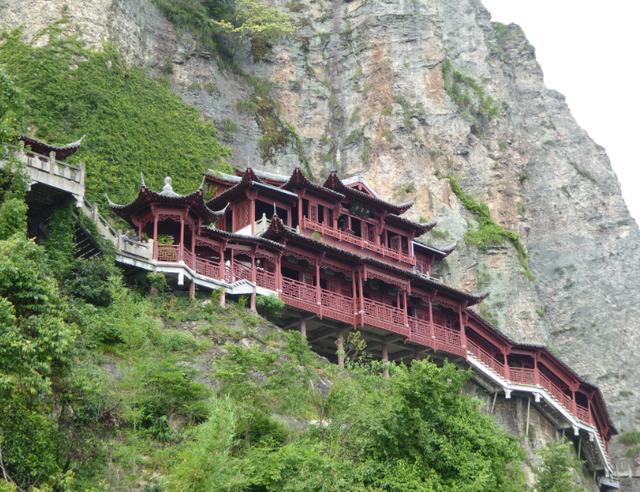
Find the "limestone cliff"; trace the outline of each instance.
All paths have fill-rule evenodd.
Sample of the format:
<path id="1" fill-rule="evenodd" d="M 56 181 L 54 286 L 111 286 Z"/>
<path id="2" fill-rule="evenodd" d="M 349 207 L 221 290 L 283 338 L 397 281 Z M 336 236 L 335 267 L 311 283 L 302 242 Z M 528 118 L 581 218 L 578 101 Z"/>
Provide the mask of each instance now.
<path id="1" fill-rule="evenodd" d="M 435 0 L 271 1 L 292 17 L 297 30 L 258 62 L 253 60 L 248 46 L 237 43 L 234 69 L 225 64 L 192 33 L 177 30 L 149 0 L 34 0 L 27 11 L 20 0 L 4 0 L 0 5 L 0 17 L 6 27 L 24 25 L 27 36 L 65 15 L 73 28 L 96 47 L 109 40 L 121 49 L 129 61 L 169 77 L 177 92 L 216 123 L 234 151 L 233 163 L 286 171 L 301 163 L 317 178 L 336 168 L 344 175 L 361 171 L 374 188 L 391 200 L 417 202 L 409 214 L 413 218 L 438 218 L 440 225 L 427 239 L 436 244 L 458 243 L 442 271 L 452 285 L 491 292 L 482 312 L 516 340 L 546 343 L 583 376 L 602 388 L 615 421 L 622 431 L 640 427 L 640 397 L 634 385 L 640 378 L 640 338 L 635 329 L 640 321 L 638 261 L 640 232 L 627 210 L 605 152 L 576 124 L 562 95 L 546 88 L 533 49 L 518 26 L 495 24 L 478 0 Z M 493 217 L 502 227 L 519 233 L 529 252 L 529 264 L 535 278 L 527 275 L 512 243 L 481 249 L 465 244 L 465 233 L 477 227 L 476 218 L 467 211 L 450 186 L 448 176 L 455 176 L 464 192 L 489 205 Z"/>

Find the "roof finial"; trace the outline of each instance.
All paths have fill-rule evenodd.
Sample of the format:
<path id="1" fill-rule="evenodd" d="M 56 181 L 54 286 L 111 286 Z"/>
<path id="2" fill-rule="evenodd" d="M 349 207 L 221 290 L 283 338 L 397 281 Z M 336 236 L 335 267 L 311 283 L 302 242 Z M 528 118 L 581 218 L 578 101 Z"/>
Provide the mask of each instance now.
<path id="1" fill-rule="evenodd" d="M 164 179 L 164 184 L 162 192 L 165 193 L 173 193 L 172 182 L 172 178 L 168 176 L 167 175 Z"/>
<path id="2" fill-rule="evenodd" d="M 140 174 L 141 180 L 141 187 L 145 187 L 146 189 L 146 186 L 143 173 L 141 170 Z"/>
<path id="3" fill-rule="evenodd" d="M 197 190 L 204 191 L 205 187 L 205 175 L 203 175 L 201 182 Z"/>

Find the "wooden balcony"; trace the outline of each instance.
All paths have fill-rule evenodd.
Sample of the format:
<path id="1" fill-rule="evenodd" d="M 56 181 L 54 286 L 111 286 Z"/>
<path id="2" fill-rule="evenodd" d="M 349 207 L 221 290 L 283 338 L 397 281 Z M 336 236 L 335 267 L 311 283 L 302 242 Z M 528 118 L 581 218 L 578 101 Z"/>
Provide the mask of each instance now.
<path id="1" fill-rule="evenodd" d="M 454 329 L 411 316 L 405 316 L 404 310 L 367 298 L 362 299 L 363 310 L 361 319 L 359 315 L 360 305 L 353 298 L 309 284 L 288 278 L 282 276 L 280 297 L 287 305 L 296 308 L 354 326 L 361 321 L 366 325 L 403 336 L 406 340 L 444 353 L 465 357 L 469 354 L 491 371 L 512 383 L 527 386 L 542 388 L 566 410 L 586 425 L 593 425 L 594 421 L 590 409 L 577 404 L 568 394 L 541 371 L 533 368 L 507 366 L 492 353 L 472 340 L 467 339 L 467 346 L 463 348 L 461 332 Z M 277 292 L 279 279 L 276 274 L 257 267 L 254 275 L 250 266 L 234 260 L 231 264 L 226 264 L 223 273 L 220 263 L 192 256 L 191 252 L 177 245 L 155 244 L 154 259 L 161 262 L 179 262 L 181 257 L 183 262 L 201 275 L 215 279 L 223 279 L 229 283 L 243 279 L 254 283 L 258 286 Z"/>
<path id="2" fill-rule="evenodd" d="M 376 254 L 384 258 L 388 258 L 393 260 L 413 266 L 416 264 L 416 258 L 406 254 L 374 243 L 350 233 L 313 221 L 304 216 L 302 227 L 309 230 L 320 233 L 324 237 L 328 237 L 343 243 L 351 245 L 356 248 L 368 251 Z"/>

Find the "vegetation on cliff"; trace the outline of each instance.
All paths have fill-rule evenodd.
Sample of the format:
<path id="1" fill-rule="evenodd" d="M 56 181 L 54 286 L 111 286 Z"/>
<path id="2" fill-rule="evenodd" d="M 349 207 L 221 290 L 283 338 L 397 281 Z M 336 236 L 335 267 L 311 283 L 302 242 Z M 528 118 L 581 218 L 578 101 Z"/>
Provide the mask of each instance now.
<path id="1" fill-rule="evenodd" d="M 143 171 L 148 185 L 160 188 L 165 175 L 172 175 L 177 191 L 189 192 L 197 187 L 206 169 L 223 165 L 228 151 L 218 140 L 215 128 L 194 109 L 182 102 L 166 82 L 150 78 L 143 70 L 127 65 L 114 48 L 106 47 L 100 51 L 91 51 L 75 38 L 64 34 L 64 23 L 43 31 L 32 44 L 24 41 L 21 31 L 6 32 L 0 39 L 0 64 L 12 82 L 24 104 L 12 106 L 11 124 L 21 131 L 53 143 L 67 143 L 86 135 L 80 151 L 70 160 L 87 163 L 87 194 L 92 199 L 103 201 L 107 191 L 114 200 L 127 200 L 134 195 Z"/>
<path id="2" fill-rule="evenodd" d="M 476 229 L 469 231 L 465 234 L 465 241 L 469 244 L 484 249 L 491 247 L 501 246 L 508 241 L 515 249 L 517 253 L 519 261 L 523 269 L 524 274 L 531 280 L 535 278 L 529 267 L 528 260 L 528 253 L 520 235 L 516 232 L 507 229 L 496 223 L 492 217 L 488 205 L 478 201 L 466 193 L 464 191 L 458 181 L 454 176 L 450 176 L 448 179 L 453 192 L 458 198 L 466 209 L 474 216 L 478 224 Z"/>

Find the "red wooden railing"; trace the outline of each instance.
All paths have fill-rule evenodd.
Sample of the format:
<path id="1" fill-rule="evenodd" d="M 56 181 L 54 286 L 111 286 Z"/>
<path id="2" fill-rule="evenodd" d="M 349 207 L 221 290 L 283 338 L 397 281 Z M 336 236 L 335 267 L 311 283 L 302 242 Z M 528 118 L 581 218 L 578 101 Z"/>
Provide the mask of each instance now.
<path id="1" fill-rule="evenodd" d="M 380 328 L 409 337 L 410 332 L 409 327 L 404 324 L 404 311 L 389 305 L 365 298 L 364 301 L 364 322 L 372 326 Z"/>
<path id="2" fill-rule="evenodd" d="M 196 258 L 196 262 L 195 266 L 196 272 L 207 277 L 215 279 L 220 279 L 221 277 L 220 266 L 219 262 L 212 262 L 212 261 L 200 258 Z"/>
<path id="3" fill-rule="evenodd" d="M 408 321 L 410 329 L 410 333 L 409 337 L 411 341 L 433 348 L 434 344 L 434 341 L 430 333 L 429 321 L 425 320 L 422 320 L 412 316 L 408 316 Z"/>
<path id="4" fill-rule="evenodd" d="M 282 298 L 289 305 L 310 311 L 315 313 L 319 313 L 319 307 L 317 303 L 317 298 L 315 286 L 284 277 L 282 279 Z"/>
<path id="5" fill-rule="evenodd" d="M 440 350 L 466 357 L 466 351 L 462 346 L 461 336 L 459 331 L 440 325 L 434 324 L 435 345 L 434 346 L 435 350 Z"/>
<path id="6" fill-rule="evenodd" d="M 353 301 L 352 297 L 342 295 L 325 289 L 321 289 L 321 305 L 323 314 L 334 319 L 348 323 L 353 324 L 355 320 Z"/>
<path id="7" fill-rule="evenodd" d="M 512 382 L 520 384 L 529 385 L 536 385 L 535 369 L 531 368 L 517 367 L 509 367 L 509 378 Z"/>
<path id="8" fill-rule="evenodd" d="M 573 402 L 572 398 L 565 394 L 565 392 L 548 378 L 545 374 L 538 370 L 538 375 L 542 386 L 562 405 L 571 412 L 573 412 Z"/>
<path id="9" fill-rule="evenodd" d="M 576 403 L 576 411 L 578 419 L 582 421 L 587 424 L 591 425 L 592 421 L 591 414 L 589 409 L 580 405 Z"/>
<path id="10" fill-rule="evenodd" d="M 276 278 L 275 273 L 267 271 L 262 268 L 257 267 L 256 272 L 256 284 L 261 287 L 271 290 L 275 291 L 277 289 Z"/>
<path id="11" fill-rule="evenodd" d="M 504 363 L 497 360 L 493 354 L 486 350 L 476 343 L 471 340 L 467 339 L 467 346 L 468 352 L 475 356 L 481 362 L 488 367 L 501 376 L 505 376 L 505 368 Z"/>
<path id="12" fill-rule="evenodd" d="M 303 227 L 320 233 L 323 236 L 330 237 L 342 242 L 354 245 L 354 246 L 371 251 L 385 257 L 398 261 L 412 265 L 416 265 L 416 259 L 412 256 L 374 243 L 350 233 L 322 224 L 303 216 Z"/>

